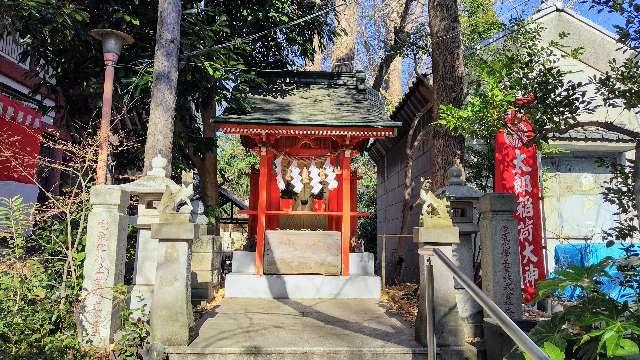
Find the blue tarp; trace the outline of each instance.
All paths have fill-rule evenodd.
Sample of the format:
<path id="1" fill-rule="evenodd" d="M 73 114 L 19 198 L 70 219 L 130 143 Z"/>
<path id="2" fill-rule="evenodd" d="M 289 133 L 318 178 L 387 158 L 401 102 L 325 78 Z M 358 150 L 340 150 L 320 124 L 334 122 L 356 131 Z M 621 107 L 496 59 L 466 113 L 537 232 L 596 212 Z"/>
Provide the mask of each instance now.
<path id="1" fill-rule="evenodd" d="M 630 245 L 616 244 L 612 247 L 608 247 L 603 243 L 571 243 L 555 245 L 554 261 L 556 269 L 560 268 L 564 268 L 570 265 L 576 265 L 582 267 L 595 264 L 607 257 L 618 258 L 622 257 L 626 254 L 624 248 Z M 607 269 L 613 279 L 602 279 L 603 283 L 601 289 L 615 299 L 621 301 L 628 300 L 635 295 L 630 289 L 623 288 L 618 285 L 618 280 L 620 276 L 615 267 L 612 266 Z M 564 297 L 570 300 L 575 300 L 578 294 L 576 289 L 565 290 Z M 637 251 L 640 251 L 640 244 L 631 245 Z"/>

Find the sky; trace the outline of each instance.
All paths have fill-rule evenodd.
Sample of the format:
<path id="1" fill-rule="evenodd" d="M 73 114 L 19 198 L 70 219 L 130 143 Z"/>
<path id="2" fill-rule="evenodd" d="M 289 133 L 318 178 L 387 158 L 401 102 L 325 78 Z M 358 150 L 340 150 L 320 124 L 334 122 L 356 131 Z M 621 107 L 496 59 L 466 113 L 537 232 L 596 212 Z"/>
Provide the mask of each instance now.
<path id="1" fill-rule="evenodd" d="M 563 0 L 565 6 L 612 32 L 615 32 L 614 24 L 623 24 L 623 19 L 618 15 L 605 12 L 598 13 L 597 9 L 590 9 L 590 2 L 582 0 Z M 496 13 L 505 21 L 511 17 L 520 16 L 530 16 L 540 4 L 541 0 L 498 0 L 496 3 Z"/>

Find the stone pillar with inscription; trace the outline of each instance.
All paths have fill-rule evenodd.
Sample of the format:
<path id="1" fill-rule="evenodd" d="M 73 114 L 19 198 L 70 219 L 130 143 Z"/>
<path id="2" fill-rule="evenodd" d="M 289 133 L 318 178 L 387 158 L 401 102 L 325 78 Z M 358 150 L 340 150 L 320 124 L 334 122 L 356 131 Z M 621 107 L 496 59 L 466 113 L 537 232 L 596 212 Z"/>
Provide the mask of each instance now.
<path id="1" fill-rule="evenodd" d="M 480 198 L 480 210 L 481 214 L 480 227 L 480 233 L 482 253 L 481 259 L 482 277 L 482 288 L 489 298 L 493 301 L 513 320 L 520 320 L 522 316 L 522 300 L 519 249 L 516 222 L 514 215 L 516 208 L 516 202 L 513 194 L 503 193 L 489 193 Z"/>
<path id="2" fill-rule="evenodd" d="M 87 238 L 82 301 L 80 309 L 80 320 L 81 334 L 83 342 L 101 348 L 109 346 L 118 327 L 119 321 L 119 311 L 113 295 L 113 285 L 123 284 L 124 278 L 128 217 L 126 211 L 129 201 L 129 193 L 118 186 L 106 185 L 96 185 L 91 189 L 90 200 L 92 208 L 87 221 Z"/>

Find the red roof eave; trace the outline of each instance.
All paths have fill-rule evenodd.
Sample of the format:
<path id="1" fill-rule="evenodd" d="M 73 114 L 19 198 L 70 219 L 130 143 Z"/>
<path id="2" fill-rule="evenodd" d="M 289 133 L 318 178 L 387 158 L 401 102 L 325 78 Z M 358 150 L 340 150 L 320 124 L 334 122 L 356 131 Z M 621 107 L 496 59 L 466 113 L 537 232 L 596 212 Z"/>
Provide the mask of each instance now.
<path id="1" fill-rule="evenodd" d="M 227 124 L 221 123 L 216 126 L 218 130 L 228 134 L 247 135 L 268 134 L 285 135 L 301 135 L 321 137 L 354 137 L 378 139 L 395 136 L 396 132 L 396 128 L 362 127 L 332 127 L 310 126 L 292 126 L 233 124 Z"/>

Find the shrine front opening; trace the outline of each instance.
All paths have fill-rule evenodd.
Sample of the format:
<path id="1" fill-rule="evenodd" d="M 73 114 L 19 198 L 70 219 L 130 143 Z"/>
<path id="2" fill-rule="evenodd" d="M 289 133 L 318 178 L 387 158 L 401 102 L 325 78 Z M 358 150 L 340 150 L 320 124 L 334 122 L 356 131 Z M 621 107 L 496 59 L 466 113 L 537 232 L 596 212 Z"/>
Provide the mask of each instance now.
<path id="1" fill-rule="evenodd" d="M 255 252 L 234 252 L 232 273 L 225 280 L 226 297 L 307 298 L 379 298 L 381 280 L 373 274 L 374 261 L 373 254 L 351 252 L 352 245 L 357 239 L 357 219 L 368 214 L 357 211 L 357 173 L 352 167 L 352 159 L 363 152 L 370 139 L 393 136 L 399 123 L 391 122 L 385 114 L 380 97 L 363 86 L 364 77 L 359 73 L 304 72 L 278 72 L 261 73 L 266 82 L 283 82 L 294 87 L 282 99 L 251 95 L 252 110 L 249 115 L 229 115 L 218 120 L 217 129 L 225 133 L 240 135 L 243 145 L 260 157 L 259 168 L 250 174 L 249 210 L 240 211 L 249 216 L 249 239 L 255 239 Z"/>

